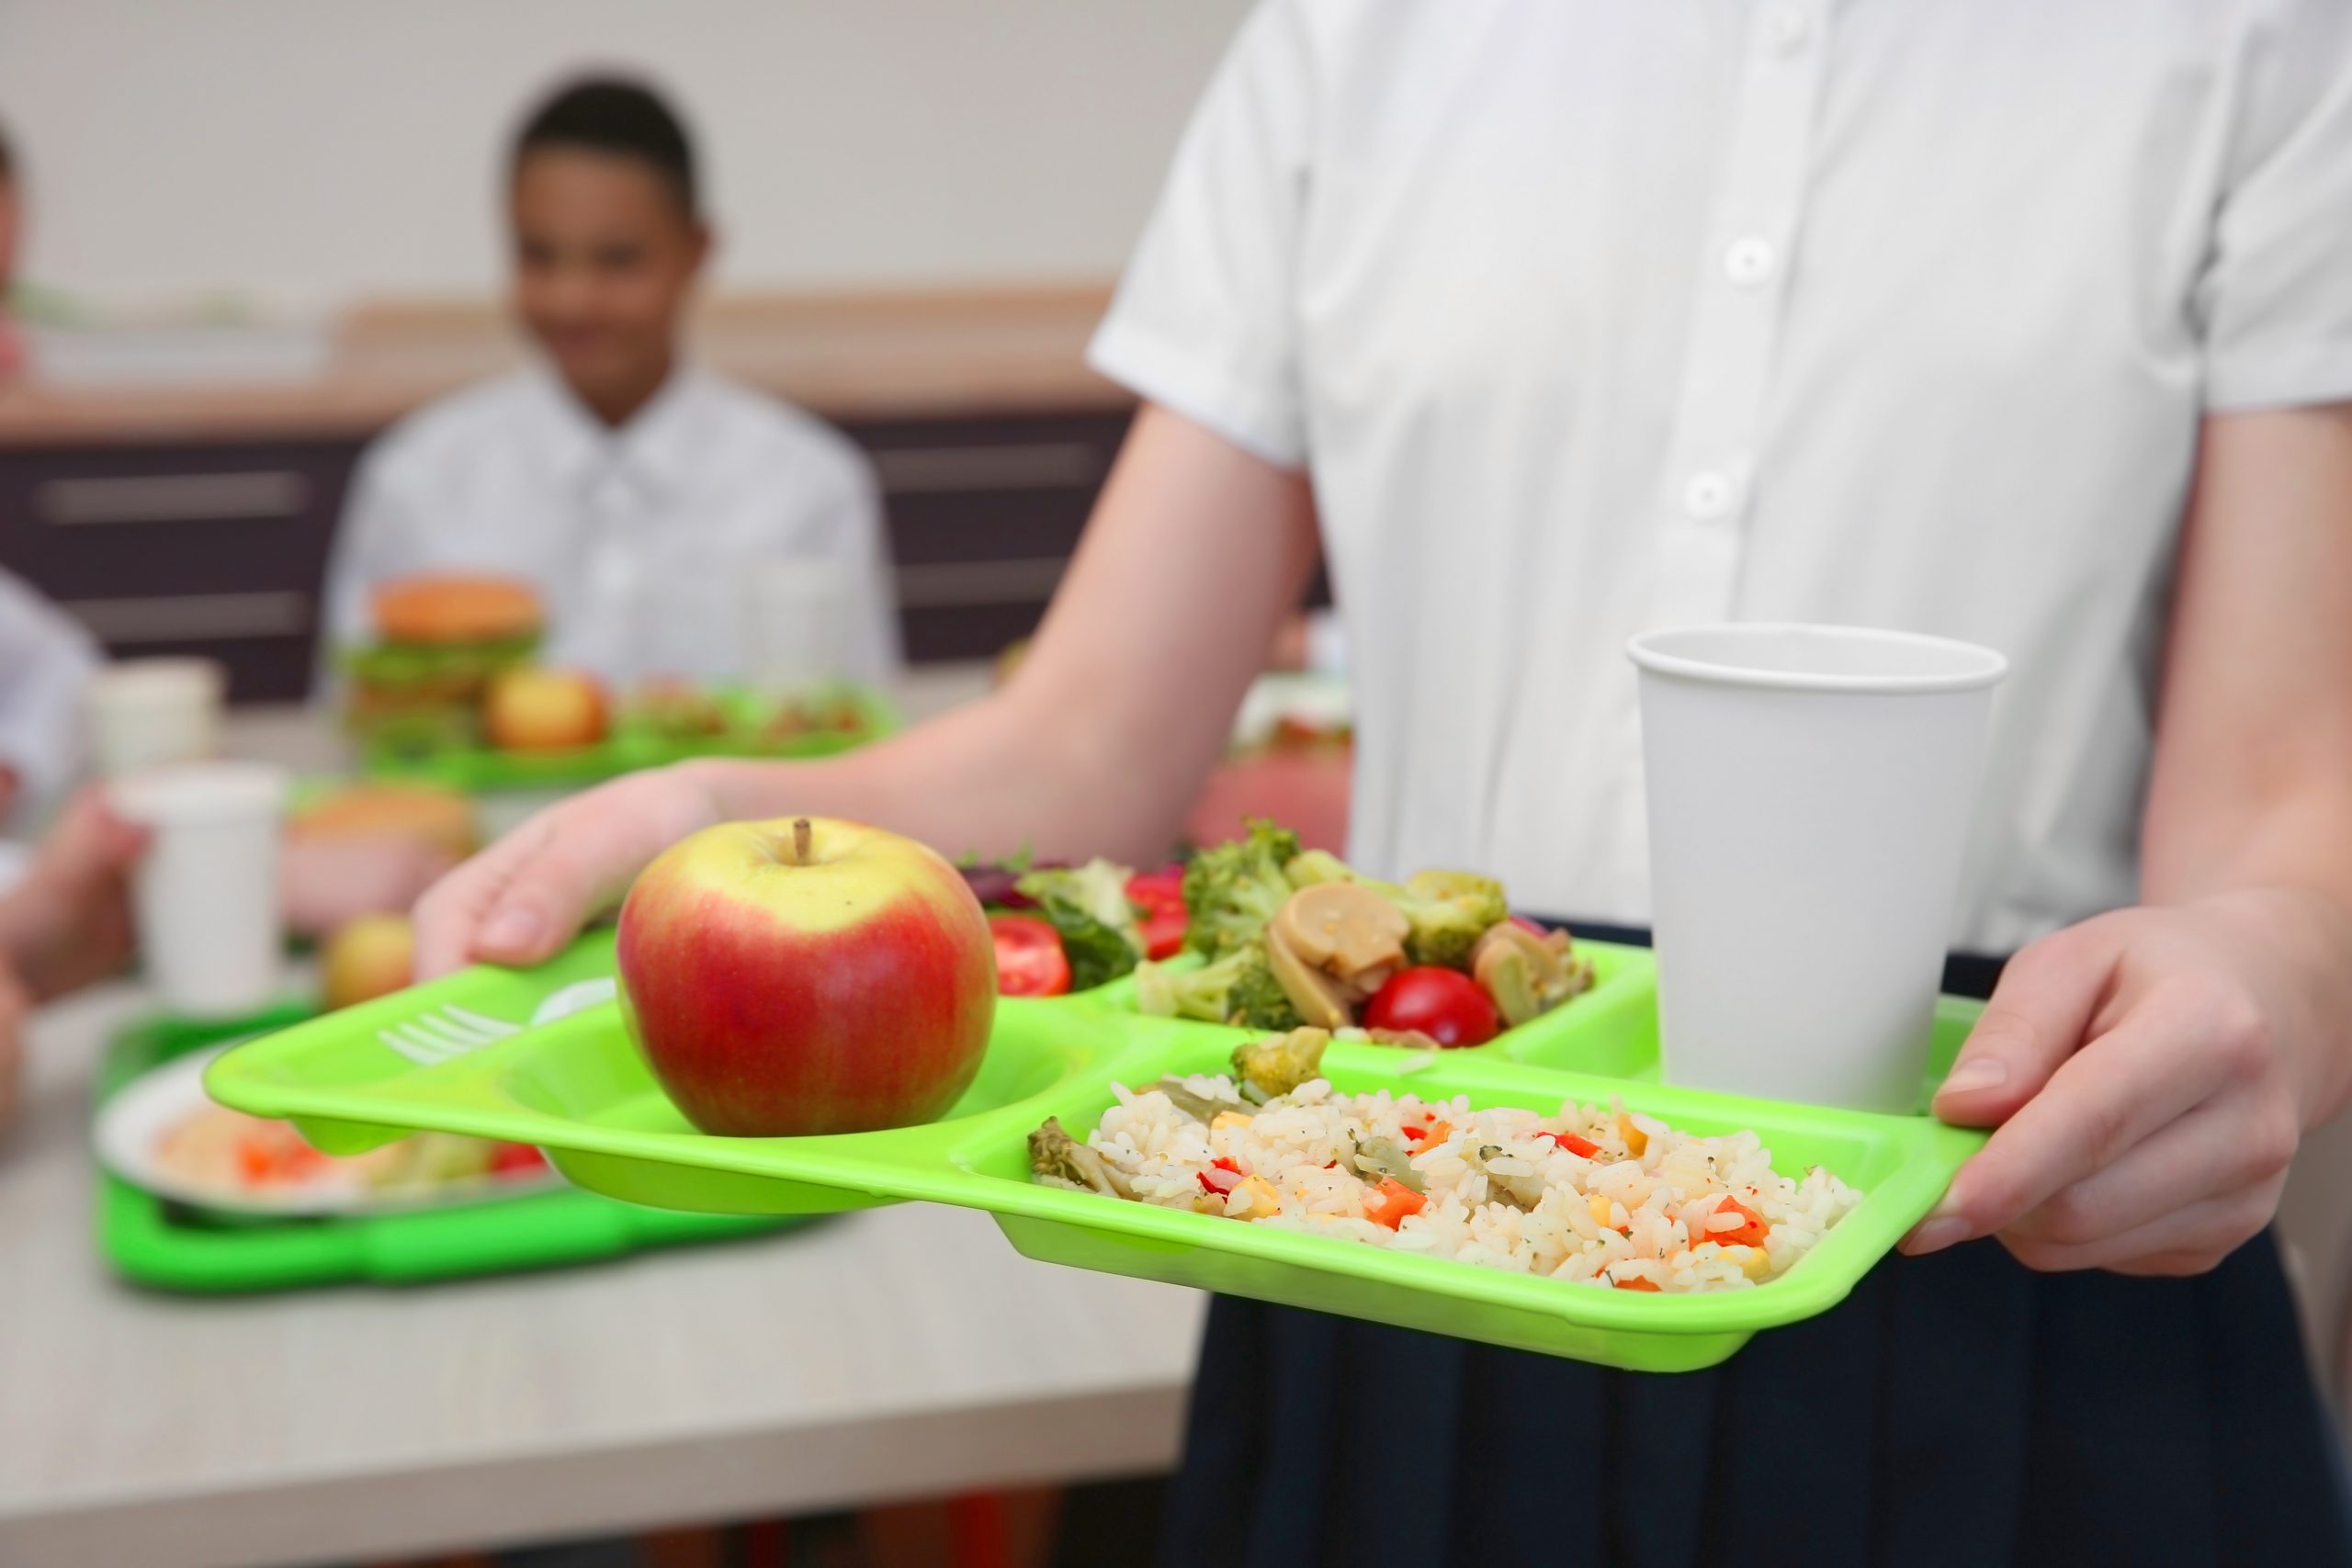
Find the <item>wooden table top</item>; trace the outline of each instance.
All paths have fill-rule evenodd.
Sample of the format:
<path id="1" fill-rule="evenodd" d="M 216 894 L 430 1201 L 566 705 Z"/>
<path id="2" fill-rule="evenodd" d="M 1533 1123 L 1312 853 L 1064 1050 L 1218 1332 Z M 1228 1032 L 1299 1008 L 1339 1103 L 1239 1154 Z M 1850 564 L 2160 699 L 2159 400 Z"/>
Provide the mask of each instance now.
<path id="1" fill-rule="evenodd" d="M 1083 349 L 1111 295 L 1106 285 L 715 299 L 698 310 L 693 337 L 696 357 L 712 367 L 834 420 L 1119 410 L 1133 397 L 1084 366 Z M 525 347 L 498 305 L 485 302 L 390 303 L 359 309 L 336 325 L 324 369 L 314 376 L 237 380 L 183 379 L 69 386 L 28 378 L 0 386 L 0 449 L 68 446 L 365 437 L 431 399 L 522 362 Z"/>

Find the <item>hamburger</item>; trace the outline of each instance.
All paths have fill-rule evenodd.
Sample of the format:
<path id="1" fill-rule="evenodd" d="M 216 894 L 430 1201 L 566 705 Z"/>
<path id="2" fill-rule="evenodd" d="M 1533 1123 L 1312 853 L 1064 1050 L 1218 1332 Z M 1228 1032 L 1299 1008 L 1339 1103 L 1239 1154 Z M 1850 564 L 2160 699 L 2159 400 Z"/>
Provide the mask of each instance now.
<path id="1" fill-rule="evenodd" d="M 405 839 L 429 845 L 453 861 L 470 855 L 479 844 L 475 808 L 469 797 L 456 791 L 424 784 L 357 784 L 340 788 L 296 810 L 288 825 L 288 835 L 300 840 Z"/>
<path id="2" fill-rule="evenodd" d="M 379 586 L 370 602 L 377 640 L 346 652 L 343 660 L 349 691 L 347 715 L 354 731 L 374 743 L 402 750 L 424 751 L 473 743 L 481 698 L 490 681 L 501 671 L 527 661 L 540 643 L 544 615 L 537 593 L 524 582 L 495 577 L 435 573 L 394 580 Z"/>

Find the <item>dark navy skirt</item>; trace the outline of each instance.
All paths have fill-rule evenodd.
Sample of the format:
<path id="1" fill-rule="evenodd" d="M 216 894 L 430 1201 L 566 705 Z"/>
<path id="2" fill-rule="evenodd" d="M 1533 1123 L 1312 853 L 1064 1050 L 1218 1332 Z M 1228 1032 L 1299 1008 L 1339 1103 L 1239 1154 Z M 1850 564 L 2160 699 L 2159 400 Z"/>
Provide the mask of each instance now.
<path id="1" fill-rule="evenodd" d="M 1167 1568 L 1694 1568 L 1700 1564 L 1912 1565 L 2352 1564 L 2342 1461 L 2310 1373 L 2276 1246 L 2267 1233 L 2195 1280 L 2138 1280 L 2103 1273 L 2036 1275 L 1987 1240 L 1920 1259 L 1890 1257 L 1838 1307 L 1810 1322 L 1763 1332 L 1722 1367 L 1678 1376 L 1638 1374 L 1228 1298 L 1214 1302 L 1161 1549 Z M 1981 994 L 1987 968 L 1951 978 Z"/>

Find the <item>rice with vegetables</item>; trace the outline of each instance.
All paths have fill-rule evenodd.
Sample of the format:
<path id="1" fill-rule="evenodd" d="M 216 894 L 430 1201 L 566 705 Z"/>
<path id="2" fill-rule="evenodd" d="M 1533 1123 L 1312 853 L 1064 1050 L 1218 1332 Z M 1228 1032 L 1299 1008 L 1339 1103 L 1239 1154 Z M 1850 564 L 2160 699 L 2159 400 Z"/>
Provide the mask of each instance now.
<path id="1" fill-rule="evenodd" d="M 1783 1274 L 1860 1201 L 1860 1194 L 1822 1167 L 1793 1179 L 1778 1174 L 1754 1132 L 1700 1138 L 1623 1108 L 1566 1104 L 1554 1116 L 1517 1108 L 1474 1109 L 1465 1096 L 1427 1100 L 1410 1093 L 1341 1094 L 1317 1073 L 1326 1035 L 1305 1030 L 1236 1051 L 1235 1074 L 1170 1078 L 1138 1090 L 1117 1086 L 1118 1099 L 1080 1142 L 1050 1120 L 1030 1140 L 1038 1179 L 1106 1195 L 1600 1287 L 1679 1293 L 1751 1287 Z"/>

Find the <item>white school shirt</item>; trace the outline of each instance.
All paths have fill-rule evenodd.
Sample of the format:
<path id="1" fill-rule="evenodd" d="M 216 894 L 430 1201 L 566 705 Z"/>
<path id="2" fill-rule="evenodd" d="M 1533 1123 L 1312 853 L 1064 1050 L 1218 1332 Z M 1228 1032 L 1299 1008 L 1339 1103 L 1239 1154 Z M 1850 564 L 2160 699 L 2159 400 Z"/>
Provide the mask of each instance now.
<path id="1" fill-rule="evenodd" d="M 1838 622 L 1945 634 L 2008 656 L 1954 942 L 1995 952 L 2133 897 L 2163 607 L 2203 413 L 2352 398 L 2352 16 L 2343 0 L 1273 0 L 1250 17 L 1198 108 L 1091 358 L 1128 387 L 1313 479 L 1358 705 L 1352 854 L 1379 873 L 1448 864 L 1497 870 L 1526 908 L 1645 922 L 1648 896 L 1635 683 L 1623 645 L 1646 627 L 1730 620 Z"/>
<path id="2" fill-rule="evenodd" d="M 21 808 L 8 814 L 15 822 L 35 818 L 56 805 L 81 768 L 85 752 L 85 702 L 89 684 L 101 661 L 97 646 L 82 626 L 16 576 L 0 570 L 0 764 L 18 775 Z"/>
<path id="3" fill-rule="evenodd" d="M 820 558 L 845 580 L 849 600 L 842 674 L 870 682 L 888 677 L 899 664 L 895 608 L 876 481 L 861 452 L 831 427 L 789 406 L 694 367 L 677 370 L 646 407 L 617 430 L 602 425 L 549 370 L 534 367 L 458 392 L 408 417 L 376 442 L 360 463 L 334 547 L 327 587 L 328 652 L 372 637 L 369 590 L 386 579 L 442 569 L 513 576 L 534 583 L 548 607 L 547 661 L 592 671 L 620 686 L 662 674 L 717 679 L 744 675 L 751 601 L 744 567 L 757 558 Z"/>

